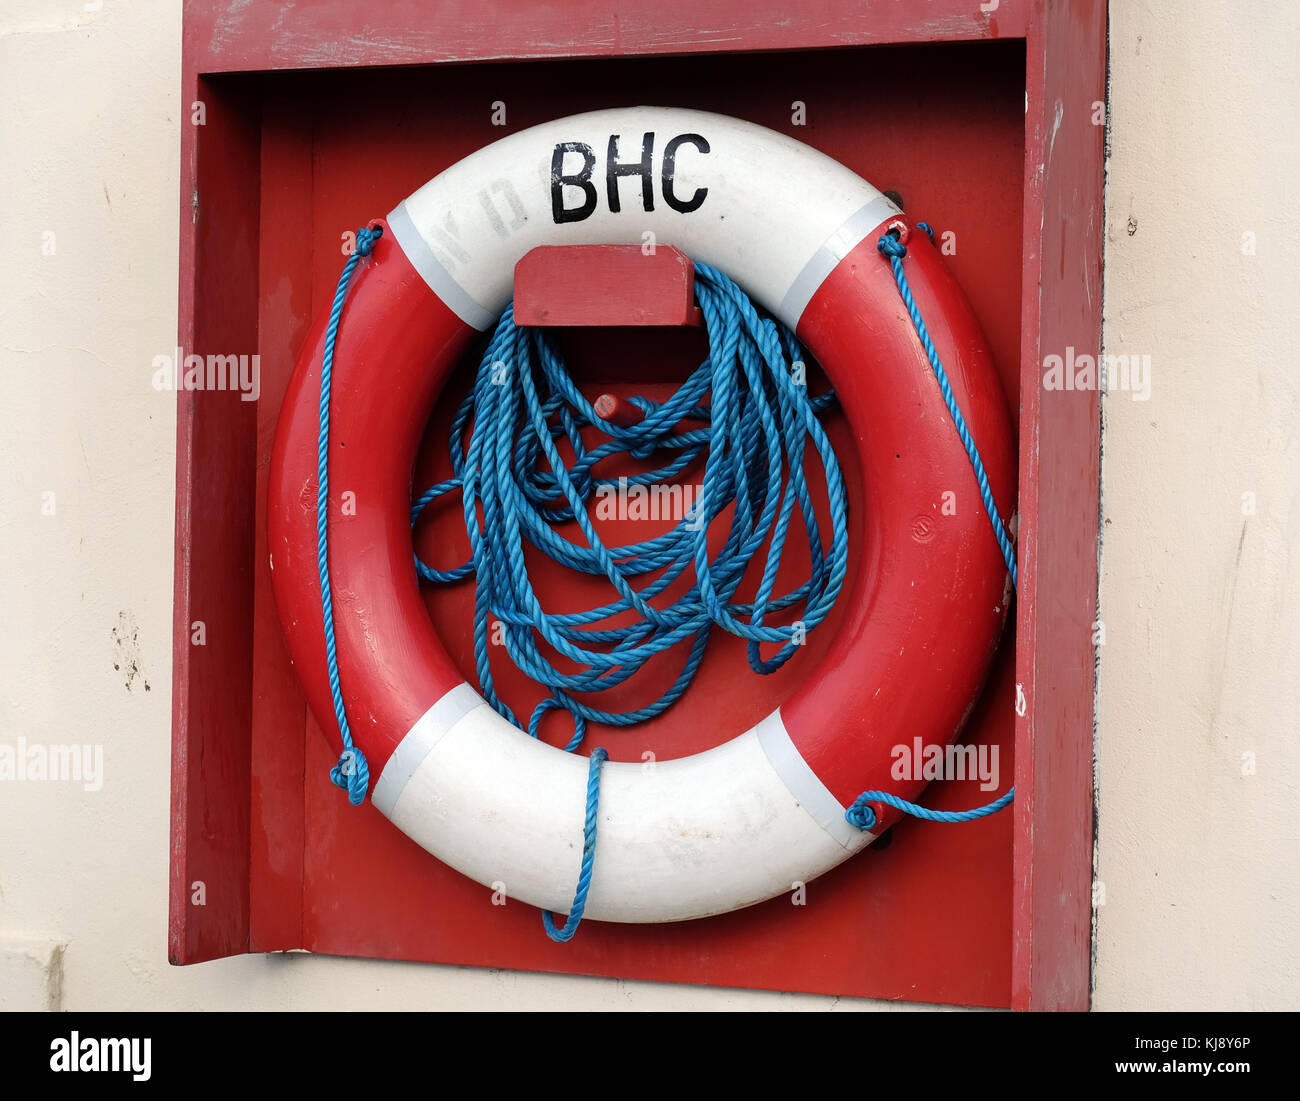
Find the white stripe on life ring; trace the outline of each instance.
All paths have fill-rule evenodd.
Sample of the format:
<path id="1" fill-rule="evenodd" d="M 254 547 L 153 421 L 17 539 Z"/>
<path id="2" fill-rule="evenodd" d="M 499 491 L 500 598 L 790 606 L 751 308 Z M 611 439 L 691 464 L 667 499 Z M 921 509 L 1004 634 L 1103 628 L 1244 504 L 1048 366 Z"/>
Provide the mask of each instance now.
<path id="1" fill-rule="evenodd" d="M 873 839 L 844 822 L 844 810 L 795 751 L 777 711 L 737 738 L 691 757 L 652 763 L 607 762 L 602 769 L 596 862 L 585 915 L 598 921 L 667 922 L 722 913 L 773 897 L 834 867 Z M 467 684 L 450 690 L 417 721 L 385 767 L 372 795 L 376 806 L 404 833 L 460 872 L 514 899 L 565 914 L 571 904 L 581 856 L 588 770 L 586 757 L 560 753 L 507 723 Z"/>
<path id="2" fill-rule="evenodd" d="M 834 266 L 876 226 L 900 211 L 882 193 L 839 163 L 778 132 L 726 116 L 677 108 L 642 107 L 599 111 L 543 124 L 501 139 L 454 164 L 407 199 L 388 216 L 389 227 L 409 259 L 437 296 L 468 324 L 479 330 L 489 327 L 511 299 L 515 263 L 535 246 L 581 243 L 644 243 L 649 232 L 656 244 L 672 245 L 728 274 L 785 323 L 795 328 L 807 303 Z M 561 185 L 561 205 L 574 214 L 594 191 L 594 210 L 580 220 L 557 222 L 554 217 L 552 167 L 557 147 L 565 143 L 587 148 L 595 159 L 586 191 L 578 184 Z M 618 136 L 618 163 L 626 168 L 641 163 L 645 134 L 650 134 L 649 184 L 653 209 L 647 211 L 640 174 L 615 176 L 620 210 L 610 209 L 608 155 L 611 136 Z M 665 192 L 664 155 L 673 139 L 693 134 L 707 142 L 707 153 L 693 139 L 677 145 L 671 187 L 678 206 L 704 193 L 696 209 L 675 210 Z M 573 174 L 586 162 L 582 152 L 569 151 L 562 161 L 565 174 Z"/>

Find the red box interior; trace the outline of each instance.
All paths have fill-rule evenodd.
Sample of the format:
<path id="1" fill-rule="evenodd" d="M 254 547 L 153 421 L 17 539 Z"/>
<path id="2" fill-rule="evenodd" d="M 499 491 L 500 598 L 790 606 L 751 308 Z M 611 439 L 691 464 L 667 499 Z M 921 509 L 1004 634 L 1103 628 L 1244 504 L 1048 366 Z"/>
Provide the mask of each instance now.
<path id="1" fill-rule="evenodd" d="M 214 86 L 246 126 L 244 147 L 261 157 L 256 203 L 256 339 L 262 371 L 256 431 L 232 442 L 232 469 L 255 474 L 256 487 L 232 502 L 253 535 L 240 588 L 228 596 L 251 629 L 251 664 L 232 650 L 225 664 L 252 686 L 230 692 L 228 721 L 248 738 L 253 784 L 248 798 L 247 941 L 229 950 L 307 949 L 315 952 L 962 1004 L 1009 1006 L 1012 968 L 1012 816 L 1005 814 L 958 827 L 909 820 L 855 859 L 808 885 L 804 906 L 785 897 L 724 917 L 671 925 L 630 926 L 588 922 L 568 945 L 547 940 L 537 910 L 518 902 L 494 907 L 489 891 L 434 860 L 367 805 L 353 809 L 326 777 L 336 753 L 307 712 L 280 638 L 265 549 L 266 476 L 279 405 L 307 326 L 331 298 L 343 259 L 343 234 L 386 212 L 436 173 L 504 133 L 492 124 L 492 103 L 505 102 L 510 131 L 578 111 L 653 102 L 728 113 L 793 135 L 903 198 L 908 213 L 956 243 L 948 261 L 985 329 L 1013 412 L 1019 407 L 1026 44 L 1014 40 L 714 56 L 516 62 L 222 77 Z M 781 701 L 834 641 L 834 616 L 782 672 L 760 680 L 748 671 L 740 641 L 718 632 L 693 687 L 668 714 L 630 732 L 591 731 L 585 746 L 607 745 L 616 759 L 663 758 L 703 749 L 744 729 Z M 562 337 L 572 365 L 590 396 L 605 390 L 654 396 L 698 364 L 704 344 L 699 330 L 571 330 Z M 1009 625 L 993 674 L 965 736 L 1000 748 L 1000 792 L 1013 776 L 1014 630 Z M 449 652 L 475 684 L 467 629 L 470 586 L 427 590 L 427 603 Z M 415 481 L 421 487 L 446 468 L 445 424 L 468 385 L 466 361 L 435 412 Z M 419 531 L 420 550 L 443 566 L 464 559 L 464 530 L 453 508 Z M 935 808 L 962 809 L 991 799 L 973 780 L 930 785 L 923 800 Z M 841 423 L 830 428 L 852 489 L 859 479 Z M 539 694 L 529 685 L 506 675 L 503 695 L 524 709 Z M 210 632 L 213 647 L 249 645 L 247 632 Z M 806 104 L 807 126 L 791 125 L 792 98 Z M 568 736 L 560 716 L 543 731 L 551 742 Z M 221 210 L 205 210 L 206 232 L 220 232 Z"/>

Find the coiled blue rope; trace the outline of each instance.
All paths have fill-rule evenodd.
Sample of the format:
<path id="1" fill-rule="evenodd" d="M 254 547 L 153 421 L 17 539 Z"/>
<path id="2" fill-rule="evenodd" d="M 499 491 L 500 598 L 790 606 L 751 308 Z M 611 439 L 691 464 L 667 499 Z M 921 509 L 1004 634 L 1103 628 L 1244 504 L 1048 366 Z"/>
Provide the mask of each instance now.
<path id="1" fill-rule="evenodd" d="M 695 676 L 714 625 L 746 639 L 749 665 L 763 675 L 782 667 L 835 604 L 847 571 L 847 496 L 838 462 L 818 418 L 834 400 L 830 393 L 811 398 L 796 365 L 805 355 L 791 330 L 759 315 L 746 295 L 727 275 L 697 262 L 696 291 L 709 339 L 709 357 L 666 402 L 630 398 L 644 418 L 630 427 L 603 419 L 575 386 L 547 330 L 516 327 L 511 306 L 504 312 L 482 357 L 474 386 L 453 418 L 449 440 L 452 477 L 431 487 L 413 502 L 411 524 L 438 498 L 459 489 L 471 553 L 467 562 L 443 571 L 415 558 L 420 577 L 445 585 L 475 575 L 474 654 L 482 694 L 502 716 L 524 727 L 496 692 L 489 656 L 489 635 L 497 621 L 506 653 L 518 668 L 551 692 L 533 711 L 525 729 L 536 738 L 543 714 L 560 708 L 572 714 L 575 732 L 564 749 L 577 750 L 591 721 L 625 727 L 659 715 L 681 696 Z M 589 502 L 600 494 L 671 485 L 702 455 L 706 463 L 694 506 L 669 531 L 638 543 L 608 547 L 589 517 Z M 553 613 L 542 609 L 524 560 L 527 545 L 571 569 L 608 578 L 617 598 L 585 612 Z M 604 692 L 624 683 L 656 655 L 690 641 L 678 677 L 656 701 L 624 712 L 599 707 L 574 695 Z M 571 939 L 582 917 L 592 876 L 602 750 L 592 753 L 582 862 L 573 906 L 562 930 L 543 912 L 544 928 L 556 942 Z M 781 595 L 773 592 L 796 506 L 806 532 L 810 580 Z M 825 549 L 803 463 L 809 437 L 823 469 L 833 531 Z M 620 455 L 660 461 L 655 470 L 623 478 L 597 476 L 596 465 Z M 754 556 L 768 543 L 758 591 L 752 603 L 732 600 Z M 689 569 L 694 570 L 691 589 L 664 607 L 651 602 Z M 731 506 L 727 539 L 716 552 L 708 547 L 709 525 Z M 799 607 L 799 618 L 790 625 L 770 626 L 767 616 Z M 574 521 L 584 541 L 567 540 L 555 526 Z M 581 430 L 597 427 L 608 441 L 588 447 Z M 635 617 L 625 626 L 597 625 L 626 612 Z M 657 570 L 660 575 L 638 591 L 631 581 Z M 760 643 L 780 643 L 778 652 L 764 659 Z M 574 460 L 563 461 L 557 442 L 567 441 Z M 570 664 L 561 670 L 539 642 Z M 681 430 L 683 420 L 701 425 Z"/>
<path id="2" fill-rule="evenodd" d="M 509 659 L 552 693 L 535 708 L 525 728 L 535 737 L 544 712 L 562 708 L 573 716 L 575 732 L 566 749 L 578 748 L 589 721 L 625 727 L 659 715 L 680 697 L 694 677 L 714 625 L 746 639 L 749 665 L 761 674 L 783 666 L 830 612 L 847 572 L 847 498 L 841 471 L 818 417 L 834 399 L 829 393 L 812 399 L 791 367 L 804 353 L 790 330 L 758 315 L 744 291 L 718 270 L 696 263 L 696 290 L 709 335 L 710 356 L 666 402 L 630 398 L 645 418 L 629 428 L 602 419 L 572 381 L 546 329 L 519 329 L 507 307 L 481 360 L 474 386 L 454 416 L 449 439 L 453 476 L 422 493 L 412 506 L 412 523 L 441 496 L 459 488 L 472 555 L 465 563 L 443 571 L 416 559 L 418 574 L 439 584 L 476 576 L 474 643 L 476 668 L 484 696 L 504 718 L 524 727 L 496 692 L 488 654 L 494 619 Z M 694 506 L 668 531 L 642 542 L 610 547 L 603 542 L 589 517 L 589 502 L 600 495 L 668 485 L 703 455 L 706 463 Z M 569 569 L 608 578 L 617 599 L 587 611 L 552 613 L 541 607 L 524 556 L 530 545 Z M 624 683 L 655 656 L 689 639 L 689 647 L 676 680 L 655 702 L 617 712 L 576 698 L 575 693 L 600 693 Z M 773 593 L 795 507 L 805 528 L 811 565 L 810 580 L 782 594 Z M 825 549 L 803 463 L 809 437 L 824 470 L 833 531 Z M 595 466 L 617 455 L 662 459 L 655 470 L 624 478 L 597 476 Z M 753 602 L 732 600 L 750 563 L 766 541 L 764 571 Z M 727 539 L 715 553 L 708 546 L 709 525 L 734 503 Z M 664 607 L 651 602 L 689 569 L 694 570 L 692 588 Z M 769 625 L 767 616 L 798 606 L 798 619 L 790 625 Z M 580 432 L 596 426 L 609 440 L 589 447 Z M 555 526 L 575 522 L 583 542 L 567 539 Z M 618 628 L 598 624 L 624 612 L 636 620 Z M 654 571 L 664 572 L 638 591 L 631 581 Z M 782 644 L 769 659 L 760 655 L 760 643 Z M 575 458 L 566 465 L 557 447 L 566 440 Z M 567 662 L 562 670 L 540 644 Z M 683 420 L 702 422 L 679 432 Z"/>
<path id="3" fill-rule="evenodd" d="M 980 490 L 981 498 L 1014 586 L 1018 580 L 1015 554 L 997 509 L 982 460 L 951 389 L 945 370 L 912 294 L 902 264 L 908 250 L 896 233 L 890 232 L 881 237 L 877 243 L 878 250 L 889 260 L 900 295 L 937 380 L 945 404 L 970 461 Z M 936 822 L 953 823 L 967 822 L 996 813 L 1013 801 L 1015 789 L 1013 785 L 1006 793 L 987 805 L 969 810 L 953 812 L 930 810 L 886 792 L 873 790 L 863 792 L 845 812 L 846 821 L 862 830 L 869 830 L 877 824 L 877 817 L 870 803 L 883 803 L 914 817 Z M 933 230 L 921 221 L 917 225 L 933 240 Z"/>

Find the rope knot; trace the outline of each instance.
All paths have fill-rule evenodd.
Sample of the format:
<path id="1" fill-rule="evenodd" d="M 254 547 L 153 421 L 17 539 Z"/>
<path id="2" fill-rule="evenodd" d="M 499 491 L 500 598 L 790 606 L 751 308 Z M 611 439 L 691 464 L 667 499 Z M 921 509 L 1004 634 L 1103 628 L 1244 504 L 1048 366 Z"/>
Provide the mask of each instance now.
<path id="1" fill-rule="evenodd" d="M 846 811 L 845 818 L 849 823 L 860 830 L 867 831 L 876 826 L 877 820 L 874 810 L 864 798 L 860 796 Z"/>
<path id="2" fill-rule="evenodd" d="M 373 228 L 365 227 L 358 230 L 356 236 L 356 252 L 363 257 L 371 254 L 374 242 L 382 236 L 384 230 L 378 226 Z"/>
<path id="3" fill-rule="evenodd" d="M 351 805 L 358 806 L 363 802 L 368 788 L 369 774 L 368 763 L 362 751 L 356 746 L 343 749 L 337 764 L 330 772 L 330 778 L 336 786 L 347 791 Z"/>
<path id="4" fill-rule="evenodd" d="M 877 247 L 882 254 L 888 257 L 901 258 L 907 256 L 907 249 L 894 233 L 886 233 L 878 240 Z"/>

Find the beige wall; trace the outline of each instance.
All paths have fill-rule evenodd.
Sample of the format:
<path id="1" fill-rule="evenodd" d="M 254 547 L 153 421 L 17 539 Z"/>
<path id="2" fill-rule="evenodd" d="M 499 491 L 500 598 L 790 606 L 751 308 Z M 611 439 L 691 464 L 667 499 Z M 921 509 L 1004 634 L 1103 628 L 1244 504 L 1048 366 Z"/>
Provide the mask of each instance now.
<path id="1" fill-rule="evenodd" d="M 1145 404 L 1118 393 L 1104 399 L 1102 613 L 1107 633 L 1100 664 L 1098 877 L 1106 889 L 1099 909 L 1095 1003 L 1100 1008 L 1300 1008 L 1300 821 L 1296 775 L 1300 761 L 1300 442 L 1293 422 L 1300 410 L 1300 240 L 1296 210 L 1300 172 L 1300 7 L 1285 0 L 1117 2 L 1112 4 L 1112 155 L 1109 163 L 1104 335 L 1108 350 L 1152 355 L 1153 394 Z M 1244 754 L 1254 754 L 1255 775 L 1243 775 Z"/>
<path id="2" fill-rule="evenodd" d="M 1097 1007 L 1300 1007 L 1296 765 L 1298 708 L 1296 467 L 1300 261 L 1295 224 L 1300 10 L 1288 4 L 1116 0 L 1112 17 L 1113 154 L 1109 167 L 1106 339 L 1111 350 L 1151 354 L 1155 373 L 1150 401 L 1106 397 L 1099 772 L 1100 815 Z M 177 970 L 165 964 L 174 400 L 149 386 L 150 359 L 175 343 L 180 5 L 166 0 L 104 0 L 101 12 L 83 12 L 84 0 L 0 0 L 0 236 L 7 261 L 0 273 L 4 426 L 0 433 L 0 741 L 103 742 L 106 784 L 93 794 L 65 784 L 3 783 L 0 798 L 0 1006 L 126 1007 L 886 1008 L 867 1002 L 287 955 L 244 958 Z M 1242 255 L 1243 233 L 1255 233 L 1256 255 Z M 1241 775 L 1245 752 L 1255 754 L 1255 775 Z M 1242 515 L 1245 492 L 1255 493 L 1255 514 Z"/>

